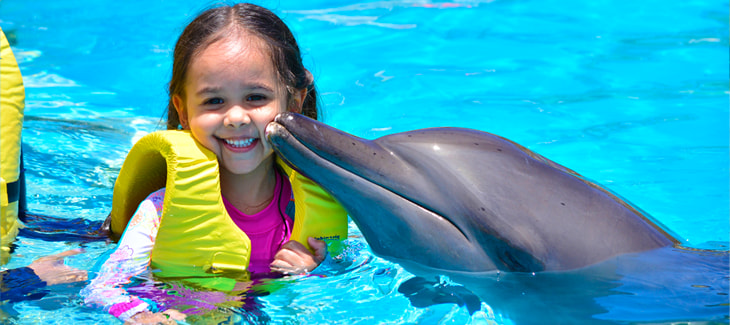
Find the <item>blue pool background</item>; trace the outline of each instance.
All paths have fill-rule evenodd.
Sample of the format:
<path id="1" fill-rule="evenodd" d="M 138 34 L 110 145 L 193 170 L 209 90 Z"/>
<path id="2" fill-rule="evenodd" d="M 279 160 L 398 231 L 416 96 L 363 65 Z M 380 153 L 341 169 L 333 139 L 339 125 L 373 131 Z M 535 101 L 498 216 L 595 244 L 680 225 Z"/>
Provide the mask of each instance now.
<path id="1" fill-rule="evenodd" d="M 691 248 L 727 248 L 729 228 L 729 76 L 728 1 L 493 1 L 366 1 L 349 3 L 332 1 L 256 1 L 280 14 L 295 32 L 322 97 L 325 122 L 356 135 L 373 138 L 395 132 L 434 126 L 454 126 L 474 128 L 507 137 L 610 188 L 658 219 Z M 114 179 L 134 139 L 161 126 L 174 42 L 187 22 L 212 3 L 197 1 L 47 1 L 0 0 L 0 27 L 15 40 L 13 47 L 26 83 L 26 117 L 23 136 L 28 182 L 29 207 L 33 212 L 69 218 L 103 219 L 109 213 Z M 490 314 L 487 308 L 473 316 L 451 304 L 416 309 L 392 288 L 409 276 L 396 265 L 372 256 L 361 238 L 355 237 L 351 255 L 355 266 L 340 278 L 323 284 L 316 279 L 295 280 L 283 294 L 270 297 L 270 312 L 277 322 L 408 323 L 510 323 L 508 315 Z M 82 306 L 75 285 L 59 288 L 42 301 L 18 303 L 12 307 L 21 314 L 18 323 L 105 323 L 113 320 L 108 314 Z M 21 237 L 9 267 L 24 266 L 37 257 L 82 245 Z M 92 270 L 96 258 L 111 249 L 105 243 L 84 244 L 87 254 L 67 259 L 70 265 Z"/>

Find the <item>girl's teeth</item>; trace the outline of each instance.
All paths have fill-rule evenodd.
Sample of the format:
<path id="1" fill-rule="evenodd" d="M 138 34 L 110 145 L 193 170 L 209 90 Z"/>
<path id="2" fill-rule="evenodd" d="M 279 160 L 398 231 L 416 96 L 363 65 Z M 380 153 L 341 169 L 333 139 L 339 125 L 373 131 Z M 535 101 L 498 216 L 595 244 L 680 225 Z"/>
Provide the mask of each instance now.
<path id="1" fill-rule="evenodd" d="M 224 139 L 225 142 L 230 145 L 234 147 L 238 147 L 238 148 L 250 146 L 253 143 L 254 139 L 255 138 L 249 138 L 245 140 L 232 140 Z"/>

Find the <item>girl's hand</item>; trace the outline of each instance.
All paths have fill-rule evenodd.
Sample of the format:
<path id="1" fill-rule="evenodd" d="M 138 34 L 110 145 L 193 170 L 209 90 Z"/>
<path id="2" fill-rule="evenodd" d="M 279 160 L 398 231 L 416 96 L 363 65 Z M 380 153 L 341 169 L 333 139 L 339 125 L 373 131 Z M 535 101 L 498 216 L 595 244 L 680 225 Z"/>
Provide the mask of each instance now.
<path id="1" fill-rule="evenodd" d="M 153 312 L 147 311 L 141 312 L 136 314 L 126 321 L 125 324 L 177 324 L 177 321 L 183 321 L 186 317 L 186 315 L 174 309 L 170 309 L 163 312 L 151 313 Z"/>
<path id="2" fill-rule="evenodd" d="M 324 260 L 327 251 L 325 242 L 309 237 L 308 242 L 309 246 L 315 250 L 313 255 L 304 245 L 294 240 L 289 241 L 283 245 L 281 250 L 276 253 L 274 260 L 270 265 L 272 271 L 290 275 L 307 273 L 311 271 L 315 268 Z"/>

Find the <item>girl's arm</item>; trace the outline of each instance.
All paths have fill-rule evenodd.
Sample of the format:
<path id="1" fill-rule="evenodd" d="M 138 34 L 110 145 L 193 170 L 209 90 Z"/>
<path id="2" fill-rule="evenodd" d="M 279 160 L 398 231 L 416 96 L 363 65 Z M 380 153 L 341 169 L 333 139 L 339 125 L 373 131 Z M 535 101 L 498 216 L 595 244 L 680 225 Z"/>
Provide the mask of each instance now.
<path id="1" fill-rule="evenodd" d="M 147 310 L 149 305 L 136 296 L 129 295 L 123 286 L 129 283 L 131 278 L 140 274 L 146 270 L 150 262 L 150 253 L 153 248 L 160 222 L 165 190 L 161 189 L 148 196 L 140 205 L 128 225 L 116 249 L 101 267 L 97 276 L 81 292 L 86 304 L 101 306 L 111 314 L 124 321 L 135 314 Z"/>

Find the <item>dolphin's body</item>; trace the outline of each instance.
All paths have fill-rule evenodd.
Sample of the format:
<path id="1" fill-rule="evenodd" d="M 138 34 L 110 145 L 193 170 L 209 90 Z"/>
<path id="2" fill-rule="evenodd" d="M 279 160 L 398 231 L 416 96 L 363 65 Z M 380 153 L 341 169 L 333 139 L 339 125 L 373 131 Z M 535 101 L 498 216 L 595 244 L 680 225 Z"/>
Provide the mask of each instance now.
<path id="1" fill-rule="evenodd" d="M 728 251 L 684 248 L 658 223 L 620 198 L 569 170 L 506 139 L 479 131 L 450 128 L 428 129 L 390 135 L 371 141 L 358 138 L 296 114 L 284 113 L 267 127 L 267 135 L 279 155 L 338 199 L 356 223 L 375 254 L 399 264 L 412 273 L 425 276 L 443 273 L 462 286 L 415 277 L 401 283 L 398 290 L 416 306 L 449 303 L 465 306 L 470 313 L 480 309 L 482 300 L 518 324 L 596 324 L 672 322 L 727 322 Z M 497 270 L 537 272 L 493 272 Z"/>
<path id="2" fill-rule="evenodd" d="M 284 112 L 267 127 L 267 137 L 282 158 L 333 195 L 345 208 L 356 223 L 375 254 L 398 263 L 415 274 L 437 270 L 472 273 L 498 270 L 527 272 L 572 270 L 595 264 L 621 254 L 639 252 L 677 244 L 676 239 L 654 220 L 617 196 L 570 170 L 502 137 L 475 130 L 455 128 L 432 128 L 388 135 L 371 141 L 356 137 L 300 115 Z"/>

